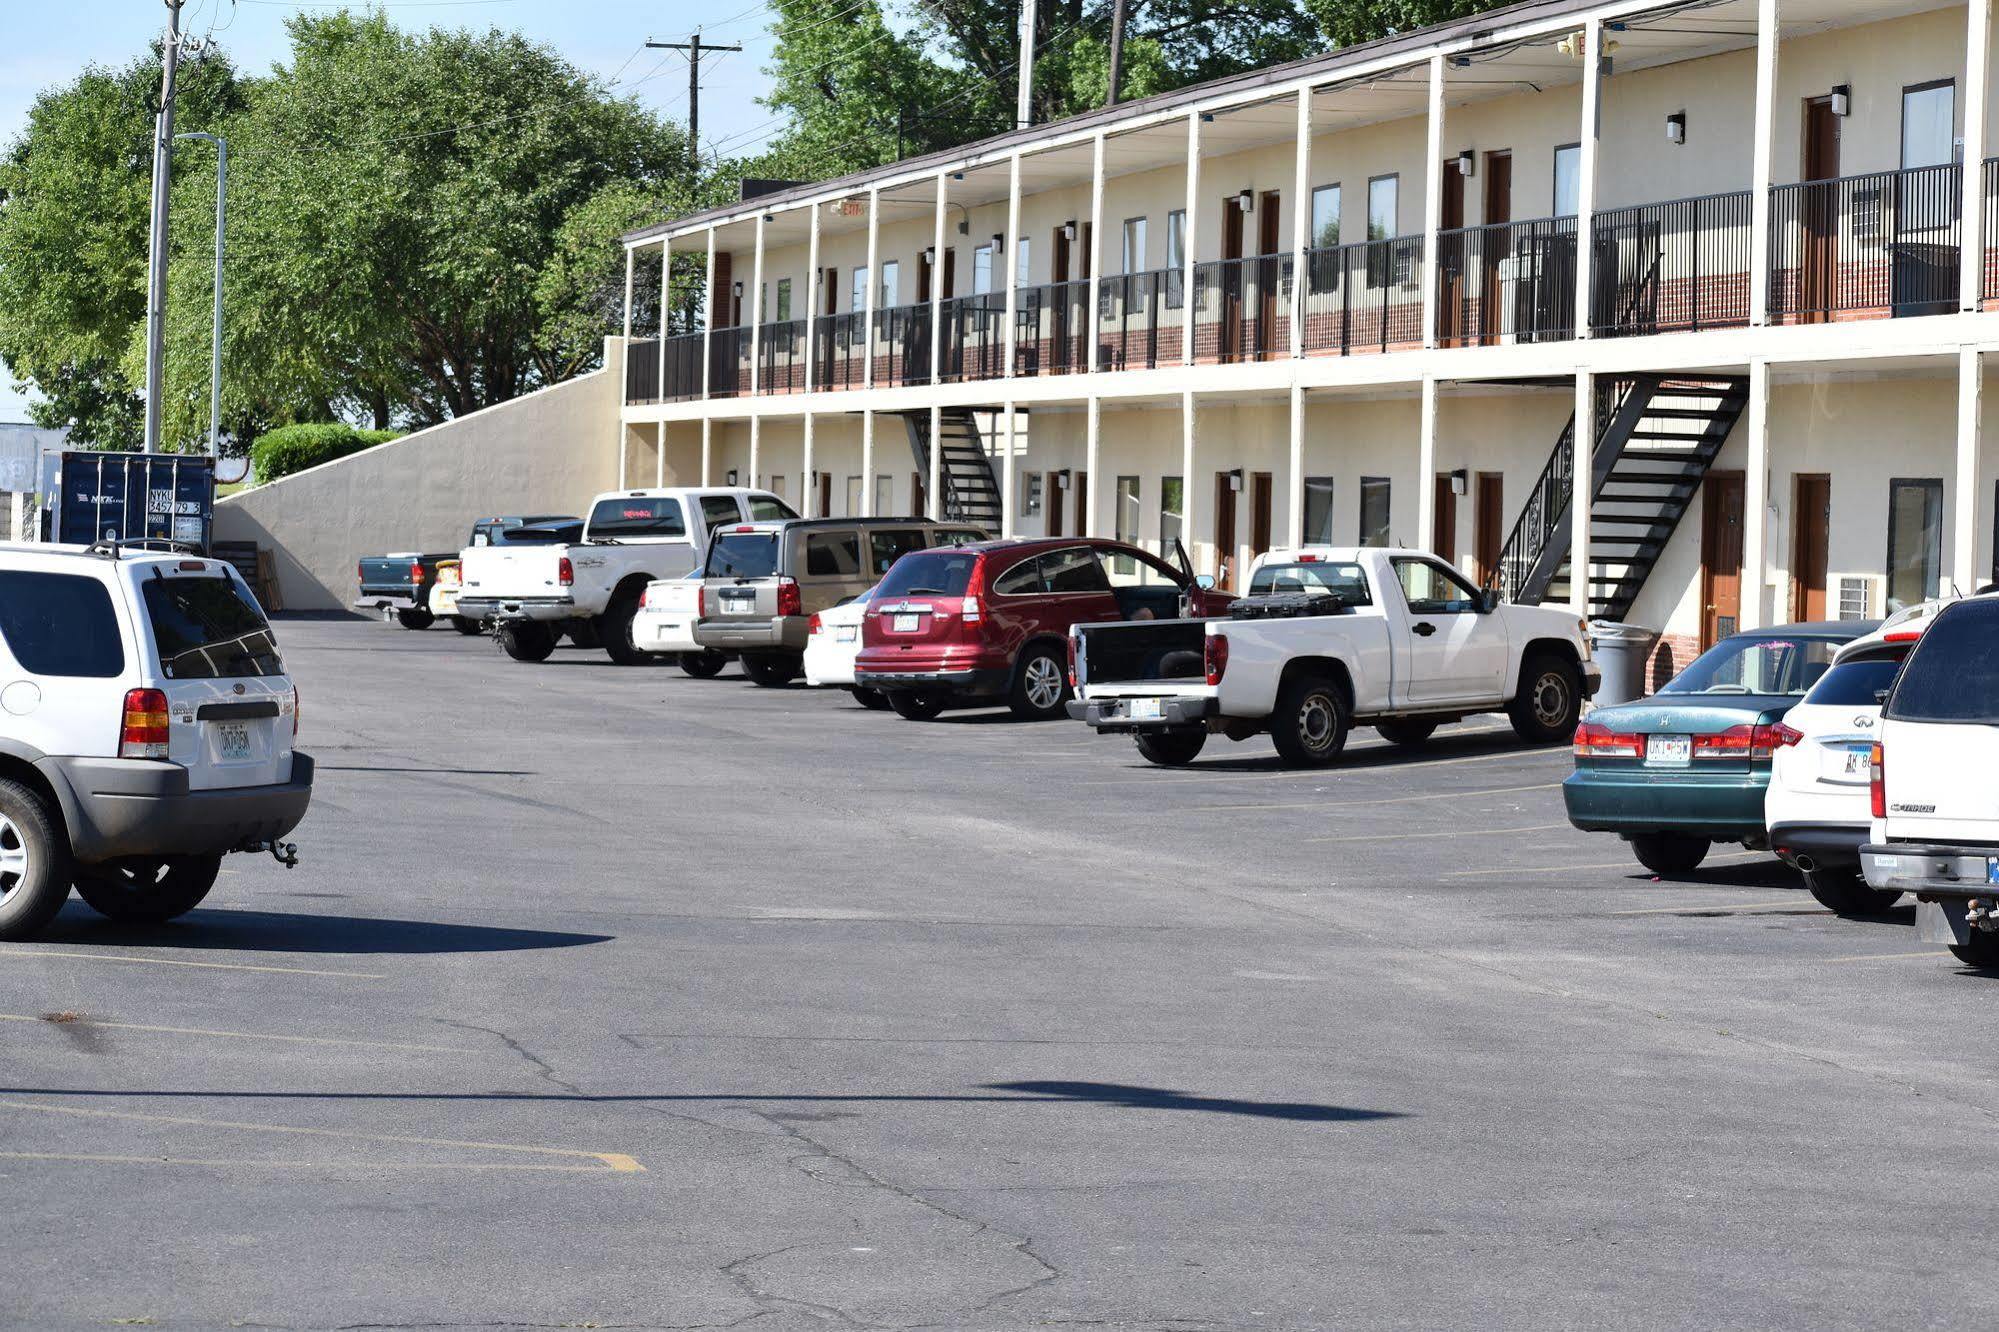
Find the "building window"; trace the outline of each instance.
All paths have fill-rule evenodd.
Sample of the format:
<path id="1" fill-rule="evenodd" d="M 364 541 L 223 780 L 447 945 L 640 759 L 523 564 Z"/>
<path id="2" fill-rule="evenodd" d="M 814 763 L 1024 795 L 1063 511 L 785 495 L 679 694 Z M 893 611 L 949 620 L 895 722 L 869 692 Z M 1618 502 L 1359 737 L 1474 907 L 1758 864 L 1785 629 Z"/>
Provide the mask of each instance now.
<path id="1" fill-rule="evenodd" d="M 1314 188 L 1311 197 L 1311 246 L 1315 248 L 1333 248 L 1340 244 L 1341 184 L 1335 183 Z"/>
<path id="2" fill-rule="evenodd" d="M 846 478 L 846 507 L 844 516 L 861 516 L 862 508 L 864 477 L 857 475 L 853 475 Z"/>
<path id="3" fill-rule="evenodd" d="M 1147 218 L 1142 216 L 1124 220 L 1123 226 L 1123 271 L 1126 275 L 1146 271 L 1147 236 Z"/>
<path id="4" fill-rule="evenodd" d="M 993 247 L 989 244 L 983 246 L 975 247 L 973 251 L 973 295 L 988 295 L 993 289 Z"/>
<path id="5" fill-rule="evenodd" d="M 1359 544 L 1366 546 L 1387 546 L 1391 544 L 1390 509 L 1390 479 L 1383 477 L 1362 477 L 1360 481 L 1360 505 Z"/>
<path id="6" fill-rule="evenodd" d="M 1941 479 L 1896 479 L 1890 481 L 1890 508 L 1888 526 L 1887 593 L 1889 608 L 1912 605 L 1938 596 L 1941 567 L 1941 528 L 1943 485 Z"/>
<path id="7" fill-rule="evenodd" d="M 1185 243 L 1185 209 L 1170 211 L 1167 216 L 1166 241 L 1166 304 L 1168 308 L 1180 308 L 1183 304 L 1183 287 L 1186 256 Z"/>
<path id="8" fill-rule="evenodd" d="M 1553 215 L 1559 217 L 1576 215 L 1579 211 L 1580 189 L 1580 144 L 1569 144 L 1556 147 L 1554 154 L 1554 182 Z"/>
<path id="9" fill-rule="evenodd" d="M 1369 183 L 1368 208 L 1368 241 L 1379 241 L 1391 239 L 1398 235 L 1399 207 L 1399 177 L 1392 174 L 1371 179 Z"/>
<path id="10" fill-rule="evenodd" d="M 758 322 L 770 323 L 770 284 L 766 282 L 760 285 L 758 295 Z"/>
<path id="11" fill-rule="evenodd" d="M 1182 540 L 1185 511 L 1184 507 L 1185 495 L 1183 478 L 1179 476 L 1165 476 L 1161 480 L 1160 519 L 1161 550 L 1170 553 L 1175 544 Z"/>
<path id="12" fill-rule="evenodd" d="M 786 498 L 785 475 L 773 473 L 766 478 L 764 488 L 780 499 Z"/>
<path id="13" fill-rule="evenodd" d="M 788 277 L 777 281 L 776 296 L 776 321 L 781 322 L 789 321 L 792 317 L 792 281 Z"/>
<path id="14" fill-rule="evenodd" d="M 1043 477 L 1040 472 L 1026 471 L 1021 475 L 1021 516 L 1029 518 L 1041 517 L 1043 502 Z"/>
<path id="15" fill-rule="evenodd" d="M 867 279 L 867 268 L 857 267 L 852 270 L 851 285 L 851 303 L 850 307 L 853 312 L 863 312 L 866 307 Z"/>
<path id="16" fill-rule="evenodd" d="M 1946 79 L 1905 88 L 1902 93 L 1901 166 L 1905 169 L 1953 163 L 1957 156 L 1955 136 L 1955 80 Z"/>
<path id="17" fill-rule="evenodd" d="M 885 309 L 895 308 L 899 303 L 899 261 L 886 261 L 882 266 L 880 292 L 878 299 L 878 308 Z"/>
<path id="18" fill-rule="evenodd" d="M 1134 543 L 1139 539 L 1140 519 L 1140 478 L 1136 476 L 1118 476 L 1116 484 L 1115 536 L 1117 540 Z"/>
<path id="19" fill-rule="evenodd" d="M 1334 541 L 1333 522 L 1334 478 L 1329 476 L 1307 476 L 1304 481 L 1304 541 L 1309 544 L 1331 545 Z"/>
<path id="20" fill-rule="evenodd" d="M 1029 236 L 1022 236 L 1016 239 L 1015 256 L 1015 275 L 1016 285 L 1023 287 L 1029 285 L 1031 272 L 1031 244 Z"/>

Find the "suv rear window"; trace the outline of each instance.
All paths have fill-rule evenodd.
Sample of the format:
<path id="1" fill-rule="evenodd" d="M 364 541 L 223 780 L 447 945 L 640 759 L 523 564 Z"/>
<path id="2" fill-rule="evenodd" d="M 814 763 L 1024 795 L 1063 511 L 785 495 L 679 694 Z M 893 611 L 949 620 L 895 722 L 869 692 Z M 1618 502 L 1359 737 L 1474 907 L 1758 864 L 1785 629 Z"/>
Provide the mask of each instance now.
<path id="1" fill-rule="evenodd" d="M 1808 705 L 1876 707 L 1880 704 L 1880 696 L 1892 687 L 1907 650 L 1901 649 L 1883 655 L 1852 658 L 1835 664 L 1811 689 L 1804 701 Z"/>
<path id="2" fill-rule="evenodd" d="M 777 531 L 765 530 L 747 533 L 733 532 L 716 535 L 711 545 L 705 571 L 710 575 L 720 577 L 759 578 L 773 576 L 777 571 L 779 540 Z"/>
<path id="3" fill-rule="evenodd" d="M 806 544 L 806 574 L 812 577 L 851 577 L 860 574 L 860 548 L 857 534 L 850 532 L 808 533 Z"/>
<path id="4" fill-rule="evenodd" d="M 124 656 L 116 617 L 107 589 L 96 579 L 77 575 L 27 571 L 0 571 L 0 638 L 26 673 L 43 676 L 95 678 L 115 678 L 124 671 Z"/>
<path id="5" fill-rule="evenodd" d="M 259 608 L 230 577 L 145 578 L 142 593 L 157 645 L 163 673 L 173 679 L 204 679 L 280 675 L 284 669 L 269 626 Z"/>
<path id="6" fill-rule="evenodd" d="M 753 521 L 774 521 L 795 519 L 800 516 L 783 500 L 772 496 L 751 496 L 746 500 L 750 516 Z"/>
<path id="7" fill-rule="evenodd" d="M 877 603 L 889 597 L 921 595 L 962 596 L 966 591 L 979 555 L 946 548 L 910 553 L 898 560 L 879 584 L 874 599 Z"/>
<path id="8" fill-rule="evenodd" d="M 589 519 L 588 530 L 591 537 L 682 537 L 686 535 L 686 526 L 681 505 L 677 499 L 652 497 L 626 497 L 603 500 L 594 506 Z"/>
<path id="9" fill-rule="evenodd" d="M 1892 720 L 1940 723 L 1992 724 L 1999 721 L 1999 599 L 1981 598 L 1949 605 L 1931 623 L 1908 658 L 1885 713 Z"/>

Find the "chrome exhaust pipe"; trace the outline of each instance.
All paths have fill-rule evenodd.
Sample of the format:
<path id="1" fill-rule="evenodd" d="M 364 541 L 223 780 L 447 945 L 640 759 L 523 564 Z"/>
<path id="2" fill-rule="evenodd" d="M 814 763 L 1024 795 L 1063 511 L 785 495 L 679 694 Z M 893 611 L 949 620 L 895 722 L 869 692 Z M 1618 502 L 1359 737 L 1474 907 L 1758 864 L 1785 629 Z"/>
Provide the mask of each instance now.
<path id="1" fill-rule="evenodd" d="M 1794 853 L 1792 858 L 1794 866 L 1803 873 L 1810 873 L 1816 870 L 1817 866 L 1813 857 L 1805 853 Z"/>

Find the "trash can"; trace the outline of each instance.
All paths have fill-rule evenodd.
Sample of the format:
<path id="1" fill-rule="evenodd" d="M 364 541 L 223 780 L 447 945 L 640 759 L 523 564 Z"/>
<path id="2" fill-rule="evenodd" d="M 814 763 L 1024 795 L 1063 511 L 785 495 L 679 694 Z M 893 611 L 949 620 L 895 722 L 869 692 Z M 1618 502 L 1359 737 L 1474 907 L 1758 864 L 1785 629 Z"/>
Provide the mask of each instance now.
<path id="1" fill-rule="evenodd" d="M 1606 706 L 1635 700 L 1647 696 L 1646 669 L 1653 648 L 1660 636 L 1660 631 L 1614 621 L 1594 620 L 1589 627 L 1592 651 L 1600 667 L 1602 678 L 1600 688 L 1593 701 L 1594 706 Z"/>

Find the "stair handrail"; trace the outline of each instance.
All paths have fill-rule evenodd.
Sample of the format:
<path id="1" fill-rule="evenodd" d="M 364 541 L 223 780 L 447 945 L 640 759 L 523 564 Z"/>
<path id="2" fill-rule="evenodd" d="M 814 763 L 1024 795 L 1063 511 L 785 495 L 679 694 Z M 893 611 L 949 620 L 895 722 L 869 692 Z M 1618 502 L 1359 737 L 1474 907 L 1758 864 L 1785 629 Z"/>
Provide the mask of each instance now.
<path id="1" fill-rule="evenodd" d="M 1508 602 L 1516 600 L 1569 513 L 1574 474 L 1574 447 L 1575 417 L 1573 412 L 1558 438 L 1555 449 L 1530 490 L 1525 504 L 1501 551 L 1497 571 L 1501 593 Z M 1615 379 L 1610 391 L 1596 394 L 1592 436 L 1594 460 L 1595 445 L 1600 443 L 1605 429 L 1623 407 L 1640 381 L 1634 378 Z"/>

